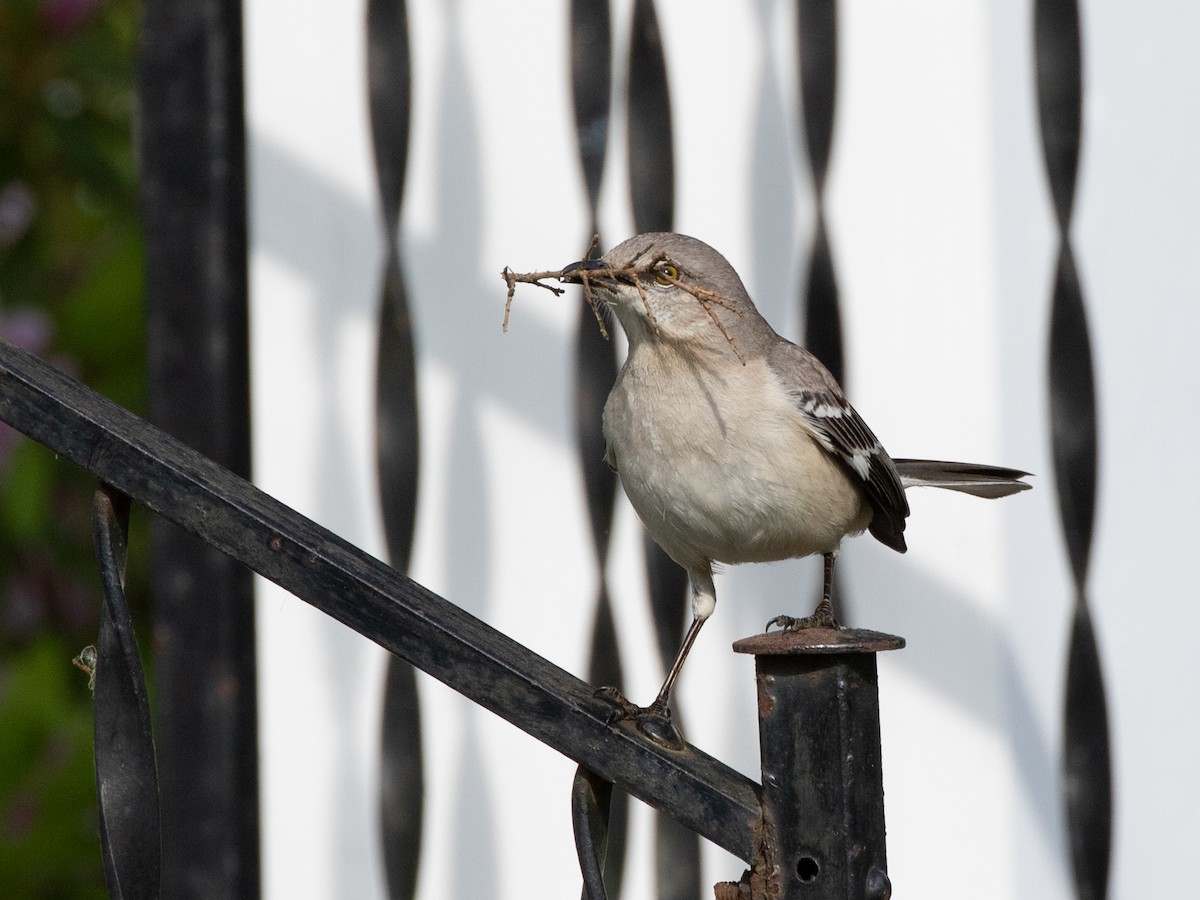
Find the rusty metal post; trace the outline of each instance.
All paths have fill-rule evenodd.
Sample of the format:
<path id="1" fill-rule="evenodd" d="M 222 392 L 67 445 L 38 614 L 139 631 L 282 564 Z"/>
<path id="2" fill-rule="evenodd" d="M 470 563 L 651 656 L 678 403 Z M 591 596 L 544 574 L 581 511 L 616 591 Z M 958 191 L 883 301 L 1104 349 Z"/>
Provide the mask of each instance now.
<path id="1" fill-rule="evenodd" d="M 733 649 L 756 656 L 762 775 L 762 824 L 756 839 L 756 858 L 740 884 L 717 885 L 717 897 L 759 900 L 887 900 L 892 890 L 887 878 L 876 652 L 904 647 L 903 638 L 859 629 L 810 629 L 793 632 L 774 632 L 737 641 Z"/>

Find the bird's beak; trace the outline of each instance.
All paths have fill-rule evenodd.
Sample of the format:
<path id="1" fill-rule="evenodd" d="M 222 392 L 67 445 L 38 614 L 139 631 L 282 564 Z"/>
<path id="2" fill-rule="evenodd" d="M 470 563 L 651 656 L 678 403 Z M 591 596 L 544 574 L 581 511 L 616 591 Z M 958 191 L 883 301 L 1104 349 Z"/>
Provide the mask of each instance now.
<path id="1" fill-rule="evenodd" d="M 569 264 L 562 269 L 560 275 L 560 281 L 577 284 L 582 282 L 578 274 L 581 271 L 588 271 L 606 268 L 606 264 L 600 259 L 586 259 Z"/>

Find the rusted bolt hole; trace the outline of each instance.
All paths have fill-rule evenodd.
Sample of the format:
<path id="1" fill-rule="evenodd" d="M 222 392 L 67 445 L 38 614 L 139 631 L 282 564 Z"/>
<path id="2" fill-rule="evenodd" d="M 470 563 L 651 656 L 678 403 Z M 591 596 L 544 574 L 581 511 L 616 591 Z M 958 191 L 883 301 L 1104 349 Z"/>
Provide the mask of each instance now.
<path id="1" fill-rule="evenodd" d="M 800 881 L 804 883 L 811 883 L 817 878 L 820 872 L 820 866 L 817 860 L 810 856 L 803 856 L 798 861 L 796 865 L 796 874 Z"/>

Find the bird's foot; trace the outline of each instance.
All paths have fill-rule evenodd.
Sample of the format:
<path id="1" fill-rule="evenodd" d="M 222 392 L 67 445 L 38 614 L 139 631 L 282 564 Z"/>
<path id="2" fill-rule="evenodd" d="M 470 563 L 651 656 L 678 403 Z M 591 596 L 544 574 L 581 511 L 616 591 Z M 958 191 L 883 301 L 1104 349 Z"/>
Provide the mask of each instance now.
<path id="1" fill-rule="evenodd" d="M 786 632 L 795 632 L 803 630 L 820 628 L 836 630 L 841 628 L 834 615 L 832 606 L 827 600 L 822 600 L 810 616 L 799 618 L 783 615 L 776 616 L 767 623 L 766 628 L 768 632 L 774 625 Z"/>
<path id="2" fill-rule="evenodd" d="M 630 701 L 615 687 L 601 687 L 595 691 L 595 696 L 614 707 L 607 718 L 607 724 L 611 725 L 624 721 L 631 721 L 641 733 L 656 743 L 672 749 L 682 749 L 686 746 L 681 734 L 672 721 L 671 711 L 665 699 L 660 698 L 647 707 L 638 706 Z"/>
<path id="3" fill-rule="evenodd" d="M 624 697 L 618 688 L 611 686 L 604 686 L 595 690 L 594 696 L 613 707 L 606 721 L 610 725 L 623 720 L 634 719 L 641 713 L 645 712 L 648 708 L 639 707 Z"/>

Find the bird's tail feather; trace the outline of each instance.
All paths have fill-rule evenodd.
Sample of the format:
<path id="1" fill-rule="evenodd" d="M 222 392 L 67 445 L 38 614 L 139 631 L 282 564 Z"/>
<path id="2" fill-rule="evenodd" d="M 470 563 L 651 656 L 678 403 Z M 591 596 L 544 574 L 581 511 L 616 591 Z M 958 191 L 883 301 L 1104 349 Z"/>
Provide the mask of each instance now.
<path id="1" fill-rule="evenodd" d="M 896 459 L 895 464 L 904 488 L 919 486 L 928 486 L 958 491 L 986 498 L 1000 498 L 1028 489 L 1033 486 L 1022 480 L 1030 474 L 1016 469 L 986 465 L 928 460 Z"/>

